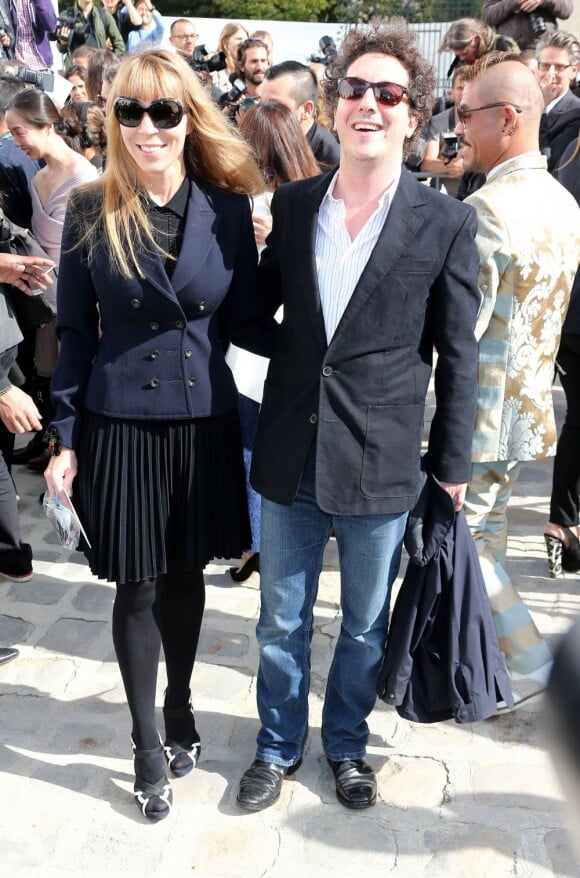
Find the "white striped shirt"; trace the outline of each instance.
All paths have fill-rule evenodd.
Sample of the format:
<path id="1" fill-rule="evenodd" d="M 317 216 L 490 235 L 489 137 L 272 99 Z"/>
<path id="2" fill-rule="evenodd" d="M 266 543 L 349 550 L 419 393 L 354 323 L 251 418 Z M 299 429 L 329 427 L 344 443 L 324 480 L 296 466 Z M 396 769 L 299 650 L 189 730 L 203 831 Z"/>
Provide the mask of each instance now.
<path id="1" fill-rule="evenodd" d="M 374 248 L 387 217 L 391 201 L 399 181 L 399 176 L 380 199 L 376 209 L 353 241 L 345 225 L 345 206 L 343 200 L 334 197 L 333 193 L 338 173 L 334 176 L 320 205 L 315 244 L 315 253 L 320 299 L 328 344 L 330 342 Z"/>

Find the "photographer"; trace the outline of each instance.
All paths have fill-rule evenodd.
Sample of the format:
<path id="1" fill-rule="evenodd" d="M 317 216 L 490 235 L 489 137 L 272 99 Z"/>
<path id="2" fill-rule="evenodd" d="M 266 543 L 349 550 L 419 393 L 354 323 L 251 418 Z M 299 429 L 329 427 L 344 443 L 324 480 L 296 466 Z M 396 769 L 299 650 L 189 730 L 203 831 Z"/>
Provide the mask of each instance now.
<path id="1" fill-rule="evenodd" d="M 132 0 L 125 0 L 122 3 L 121 0 L 102 0 L 102 4 L 105 10 L 112 16 L 126 45 L 130 31 L 141 28 L 142 20 L 140 14 L 138 13 Z"/>
<path id="2" fill-rule="evenodd" d="M 456 108 L 460 103 L 464 88 L 466 73 L 466 67 L 457 67 L 453 73 L 451 89 L 453 104 L 450 108 L 432 117 L 425 135 L 426 144 L 423 160 L 420 165 L 420 171 L 432 174 L 447 174 L 444 184 L 448 194 L 457 198 L 461 180 L 464 173 L 463 160 L 458 156 L 459 138 L 455 135 L 456 115 Z"/>
<path id="3" fill-rule="evenodd" d="M 75 49 L 82 45 L 99 48 L 110 48 L 115 54 L 120 55 L 125 52 L 125 44 L 117 26 L 111 15 L 103 9 L 94 7 L 93 0 L 77 0 L 75 6 L 67 8 L 58 20 L 58 25 L 56 29 L 56 42 L 58 51 L 65 56 L 65 67 L 69 67 L 71 63 L 71 56 Z"/>
<path id="4" fill-rule="evenodd" d="M 540 37 L 558 29 L 556 18 L 564 20 L 569 18 L 573 10 L 573 0 L 484 0 L 481 15 L 482 21 L 493 27 L 498 33 L 513 38 L 522 50 L 534 45 Z"/>
<path id="5" fill-rule="evenodd" d="M 238 49 L 238 71 L 246 86 L 245 97 L 258 97 L 266 73 L 270 66 L 268 59 L 268 47 L 262 40 L 249 38 L 242 43 Z"/>

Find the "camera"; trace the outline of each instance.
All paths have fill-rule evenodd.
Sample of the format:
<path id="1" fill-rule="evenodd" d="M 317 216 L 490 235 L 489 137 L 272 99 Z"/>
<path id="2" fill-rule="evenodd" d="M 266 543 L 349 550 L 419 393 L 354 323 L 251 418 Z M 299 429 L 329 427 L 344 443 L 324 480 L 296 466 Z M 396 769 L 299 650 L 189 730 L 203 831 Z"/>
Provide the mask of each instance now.
<path id="1" fill-rule="evenodd" d="M 196 72 L 216 72 L 226 68 L 226 64 L 225 53 L 220 52 L 210 55 L 204 43 L 195 47 L 189 62 L 192 69 Z"/>
<path id="2" fill-rule="evenodd" d="M 24 83 L 30 84 L 42 91 L 52 92 L 54 89 L 55 75 L 53 71 L 49 70 L 42 70 L 38 71 L 18 66 L 13 75 L 19 79 Z"/>
<path id="3" fill-rule="evenodd" d="M 326 65 L 335 58 L 337 54 L 337 50 L 335 42 L 333 38 L 329 36 L 323 36 L 319 41 L 319 49 L 322 54 L 318 55 L 313 54 L 309 56 L 308 61 L 311 63 L 318 63 Z"/>
<path id="4" fill-rule="evenodd" d="M 440 155 L 446 164 L 453 160 L 457 156 L 459 149 L 459 137 L 452 131 L 441 132 L 440 139 Z"/>
<path id="5" fill-rule="evenodd" d="M 239 108 L 239 103 L 240 99 L 246 91 L 246 86 L 244 80 L 240 78 L 237 74 L 233 73 L 229 77 L 232 87 L 229 91 L 222 94 L 218 100 L 218 106 L 222 109 L 228 107 L 228 115 L 230 119 L 235 119 Z"/>
<path id="6" fill-rule="evenodd" d="M 53 41 L 58 40 L 58 34 L 61 29 L 67 28 L 71 31 L 68 37 L 68 46 L 71 50 L 73 41 L 77 47 L 85 42 L 90 33 L 90 23 L 85 19 L 84 15 L 81 13 L 76 15 L 74 14 L 65 15 L 57 17 L 55 31 L 48 33 L 48 38 Z"/>
<path id="7" fill-rule="evenodd" d="M 546 24 L 545 20 L 542 15 L 533 12 L 529 13 L 529 17 L 532 30 L 535 37 L 539 36 L 546 32 Z"/>

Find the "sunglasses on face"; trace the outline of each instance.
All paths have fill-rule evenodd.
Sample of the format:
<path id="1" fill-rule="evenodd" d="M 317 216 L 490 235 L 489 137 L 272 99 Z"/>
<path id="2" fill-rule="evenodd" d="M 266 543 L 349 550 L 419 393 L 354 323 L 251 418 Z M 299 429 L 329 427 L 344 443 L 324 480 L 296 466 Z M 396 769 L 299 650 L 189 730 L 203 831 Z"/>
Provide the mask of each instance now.
<path id="1" fill-rule="evenodd" d="M 370 87 L 377 103 L 393 107 L 398 105 L 408 94 L 407 88 L 397 83 L 385 82 L 377 82 L 375 83 L 354 77 L 344 77 L 339 81 L 338 90 L 339 97 L 348 100 L 361 99 Z"/>
<path id="2" fill-rule="evenodd" d="M 178 126 L 184 116 L 184 109 L 182 103 L 175 99 L 160 99 L 152 101 L 148 107 L 143 107 L 137 99 L 125 97 L 117 97 L 113 106 L 114 114 L 121 126 L 135 128 L 139 126 L 145 114 L 147 114 L 155 126 L 160 129 L 170 129 Z"/>

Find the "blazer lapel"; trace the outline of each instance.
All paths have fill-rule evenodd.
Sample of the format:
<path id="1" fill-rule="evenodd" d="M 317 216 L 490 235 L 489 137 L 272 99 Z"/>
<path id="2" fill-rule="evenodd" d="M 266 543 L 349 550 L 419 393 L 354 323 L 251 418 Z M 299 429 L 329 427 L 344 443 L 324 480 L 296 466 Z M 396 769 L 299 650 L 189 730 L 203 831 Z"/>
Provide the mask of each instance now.
<path id="1" fill-rule="evenodd" d="M 404 254 L 412 253 L 412 241 L 424 222 L 424 217 L 416 208 L 426 203 L 421 193 L 421 186 L 403 169 L 399 183 L 385 222 L 369 259 L 361 275 L 333 337 L 331 344 L 341 335 L 361 308 L 365 307 L 370 297 L 378 286 L 384 282 L 392 268 Z"/>
<path id="2" fill-rule="evenodd" d="M 215 211 L 206 196 L 192 180 L 186 218 L 183 242 L 171 281 L 165 271 L 163 258 L 155 250 L 145 250 L 140 253 L 140 266 L 148 282 L 166 297 L 174 301 L 178 292 L 189 283 L 194 276 L 203 269 L 203 264 L 207 252 L 215 239 L 215 234 L 221 220 L 221 215 Z"/>
<path id="3" fill-rule="evenodd" d="M 318 216 L 320 205 L 327 191 L 335 171 L 324 173 L 321 177 L 314 178 L 314 188 L 304 193 L 305 198 L 300 210 L 301 221 L 297 230 L 297 254 L 298 264 L 303 266 L 303 274 L 301 288 L 304 294 L 307 317 L 305 324 L 312 328 L 322 349 L 326 349 L 328 344 L 322 311 L 318 281 L 315 250 Z"/>

